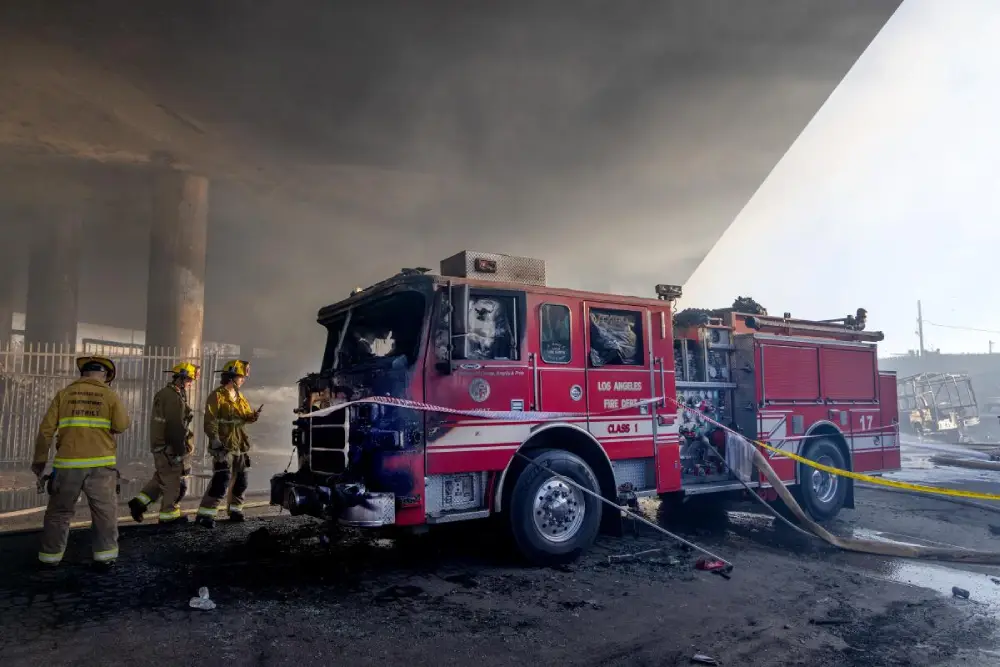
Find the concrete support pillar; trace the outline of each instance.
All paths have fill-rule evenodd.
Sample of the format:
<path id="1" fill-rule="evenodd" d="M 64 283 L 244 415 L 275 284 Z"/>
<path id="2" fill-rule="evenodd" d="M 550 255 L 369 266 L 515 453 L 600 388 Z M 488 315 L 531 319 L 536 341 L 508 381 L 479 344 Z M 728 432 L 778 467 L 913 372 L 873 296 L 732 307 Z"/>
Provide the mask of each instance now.
<path id="1" fill-rule="evenodd" d="M 164 171 L 154 175 L 152 189 L 151 243 L 146 320 L 146 346 L 178 347 L 182 355 L 201 354 L 203 336 L 208 200 L 208 180 L 204 177 L 172 171 Z"/>
<path id="2" fill-rule="evenodd" d="M 17 247 L 13 244 L 7 243 L 0 246 L 0 351 L 6 349 L 10 344 L 12 329 L 12 320 L 16 302 L 15 288 L 18 283 L 17 272 L 23 268 L 21 263 L 13 256 Z"/>
<path id="3" fill-rule="evenodd" d="M 79 209 L 45 213 L 33 231 L 29 258 L 25 336 L 25 344 L 55 344 L 76 345 L 78 324 L 79 271 L 82 221 Z"/>

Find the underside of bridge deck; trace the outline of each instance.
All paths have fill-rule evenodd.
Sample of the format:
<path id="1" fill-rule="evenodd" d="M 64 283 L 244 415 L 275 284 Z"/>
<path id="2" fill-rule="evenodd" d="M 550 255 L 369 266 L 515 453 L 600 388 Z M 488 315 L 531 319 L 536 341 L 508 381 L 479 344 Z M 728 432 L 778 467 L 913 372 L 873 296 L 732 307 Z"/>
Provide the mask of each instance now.
<path id="1" fill-rule="evenodd" d="M 137 3 L 122 0 L 6 2 L 0 13 L 0 203 L 62 240 L 43 248 L 35 243 L 0 309 L 28 306 L 28 328 L 43 327 L 32 295 L 55 288 L 51 266 L 59 264 L 59 309 L 78 301 L 81 319 L 150 330 L 151 340 L 187 345 L 208 337 L 225 340 L 230 330 L 254 331 L 262 346 L 299 348 L 315 334 L 309 322 L 316 308 L 405 265 L 426 265 L 463 247 L 544 256 L 556 281 L 578 287 L 643 291 L 656 282 L 683 282 L 894 12 L 902 0 L 677 0 L 555 3 L 351 2 L 253 0 Z M 78 206 L 79 191 L 45 175 L 65 172 L 67 163 L 91 169 L 76 181 L 90 192 L 75 216 L 57 212 Z M 37 330 L 42 337 L 67 334 L 54 323 Z M 78 273 L 64 249 L 77 242 Z M 26 284 L 45 274 L 45 288 Z"/>

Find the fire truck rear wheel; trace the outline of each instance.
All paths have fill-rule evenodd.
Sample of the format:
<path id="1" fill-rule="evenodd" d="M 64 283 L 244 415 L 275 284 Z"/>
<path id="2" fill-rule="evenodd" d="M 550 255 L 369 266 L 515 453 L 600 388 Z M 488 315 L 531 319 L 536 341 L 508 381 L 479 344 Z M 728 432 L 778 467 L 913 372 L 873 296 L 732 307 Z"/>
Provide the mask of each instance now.
<path id="1" fill-rule="evenodd" d="M 543 450 L 533 457 L 534 461 L 544 467 L 528 466 L 520 475 L 513 488 L 509 510 L 510 527 L 518 549 L 529 561 L 541 565 L 556 565 L 574 561 L 592 544 L 599 531 L 602 507 L 600 501 L 569 484 L 550 475 L 545 467 L 596 494 L 600 493 L 599 483 L 590 467 L 578 456 L 564 450 Z"/>
<path id="2" fill-rule="evenodd" d="M 847 492 L 847 484 L 845 479 L 800 463 L 800 476 L 799 495 L 804 508 L 815 521 L 826 521 L 834 518 L 844 506 Z M 805 458 L 833 468 L 846 469 L 846 462 L 839 448 L 830 440 L 824 438 L 815 441 L 809 446 L 804 454 Z"/>

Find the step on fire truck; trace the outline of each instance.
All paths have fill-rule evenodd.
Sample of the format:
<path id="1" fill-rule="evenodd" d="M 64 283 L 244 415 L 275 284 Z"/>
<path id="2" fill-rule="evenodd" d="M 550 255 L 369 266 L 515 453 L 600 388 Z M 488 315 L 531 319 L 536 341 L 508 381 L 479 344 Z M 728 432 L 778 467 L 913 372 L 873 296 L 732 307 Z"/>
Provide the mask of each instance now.
<path id="1" fill-rule="evenodd" d="M 900 469 L 895 374 L 878 370 L 875 343 L 883 338 L 852 319 L 820 322 L 733 312 L 674 331 L 672 309 L 681 292 L 679 287 L 658 285 L 656 300 L 547 287 L 543 261 L 486 253 L 463 252 L 441 262 L 441 275 L 411 268 L 319 311 L 318 322 L 328 330 L 321 370 L 300 380 L 300 403 L 293 433 L 299 469 L 273 477 L 270 500 L 297 515 L 306 514 L 360 527 L 415 527 L 498 516 L 528 560 L 540 563 L 569 562 L 589 547 L 600 529 L 620 530 L 621 513 L 548 473 L 547 468 L 618 504 L 653 494 L 674 500 L 697 494 L 746 493 L 747 486 L 771 501 L 776 494 L 719 429 L 705 418 L 737 430 L 744 436 L 837 468 L 873 473 Z M 851 483 L 765 450 L 773 467 L 815 519 L 828 520 L 854 501 Z M 411 400 L 408 406 L 363 402 L 328 411 L 344 402 L 382 397 Z M 467 415 L 472 411 L 497 412 L 497 419 Z M 558 419 L 540 419 L 537 413 L 559 413 Z M 730 465 L 724 465 L 706 444 L 711 444 Z M 692 410 L 682 409 L 662 397 L 672 397 Z M 521 453 L 541 466 L 530 465 L 514 453 Z"/>

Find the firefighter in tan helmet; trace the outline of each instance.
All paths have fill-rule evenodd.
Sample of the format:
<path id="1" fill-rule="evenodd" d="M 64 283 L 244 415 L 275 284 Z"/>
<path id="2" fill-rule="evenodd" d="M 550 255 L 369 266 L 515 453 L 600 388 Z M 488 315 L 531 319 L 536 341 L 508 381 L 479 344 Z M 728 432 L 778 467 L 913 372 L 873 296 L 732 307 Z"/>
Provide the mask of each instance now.
<path id="1" fill-rule="evenodd" d="M 243 510 L 244 496 L 248 486 L 248 471 L 251 465 L 249 454 L 251 444 L 244 425 L 258 421 L 261 408 L 253 410 L 240 390 L 249 374 L 250 366 L 248 361 L 234 360 L 226 363 L 221 371 L 221 384 L 207 399 L 204 417 L 204 430 L 209 439 L 209 451 L 213 459 L 213 476 L 199 508 L 196 524 L 213 529 L 218 511 L 226 496 L 227 489 L 232 480 L 232 488 L 229 493 L 228 514 L 231 521 L 240 522 L 244 520 Z"/>
<path id="2" fill-rule="evenodd" d="M 75 360 L 81 377 L 57 393 L 53 399 L 40 425 L 31 470 L 40 480 L 48 459 L 52 442 L 55 437 L 55 455 L 48 485 L 49 500 L 44 519 L 39 560 L 43 565 L 54 566 L 62 560 L 77 500 L 82 492 L 88 499 L 92 521 L 92 552 L 95 565 L 108 569 L 118 557 L 118 529 L 117 525 L 118 479 L 115 436 L 130 427 L 130 418 L 116 393 L 109 386 L 116 376 L 115 364 L 109 358 L 98 356 L 85 356 Z"/>
<path id="3" fill-rule="evenodd" d="M 171 381 L 154 395 L 150 428 L 150 446 L 154 456 L 155 472 L 152 478 L 137 496 L 129 501 L 130 514 L 136 522 L 142 522 L 147 508 L 160 499 L 159 523 L 175 525 L 187 523 L 187 517 L 182 515 L 180 504 L 188 490 L 188 478 L 191 473 L 191 456 L 194 451 L 194 433 L 189 429 L 194 416 L 189 404 L 188 393 L 199 374 L 199 367 L 191 363 L 183 362 L 176 365 L 168 372 L 172 374 Z"/>

